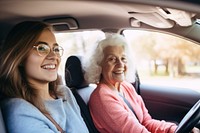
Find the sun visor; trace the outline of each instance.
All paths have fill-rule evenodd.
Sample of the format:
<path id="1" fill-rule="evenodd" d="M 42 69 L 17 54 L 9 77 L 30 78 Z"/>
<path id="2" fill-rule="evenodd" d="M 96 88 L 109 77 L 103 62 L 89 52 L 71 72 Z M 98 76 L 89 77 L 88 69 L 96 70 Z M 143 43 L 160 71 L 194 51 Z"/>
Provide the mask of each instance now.
<path id="1" fill-rule="evenodd" d="M 174 9 L 167 8 L 163 8 L 157 7 L 158 11 L 158 13 L 164 17 L 164 18 L 173 20 L 178 24 L 181 26 L 185 27 L 193 25 L 192 24 L 192 20 L 190 19 L 196 15 L 193 13 L 188 12 Z"/>
<path id="2" fill-rule="evenodd" d="M 193 13 L 175 9 L 168 8 L 154 7 L 142 7 L 143 10 L 138 10 L 137 5 L 135 8 L 129 9 L 131 11 L 127 12 L 130 14 L 130 20 L 131 26 L 136 27 L 140 27 L 142 23 L 144 23 L 157 28 L 161 28 L 166 29 L 171 28 L 175 25 L 178 25 L 182 27 L 187 27 L 192 25 L 192 18 L 196 15 Z"/>
<path id="3" fill-rule="evenodd" d="M 162 16 L 155 12 L 153 13 L 132 13 L 130 14 L 131 18 L 130 22 L 132 27 L 137 26 L 141 25 L 138 23 L 141 22 L 142 22 L 151 26 L 159 28 L 171 28 L 173 27 L 175 23 L 172 21 L 168 19 L 163 18 Z"/>

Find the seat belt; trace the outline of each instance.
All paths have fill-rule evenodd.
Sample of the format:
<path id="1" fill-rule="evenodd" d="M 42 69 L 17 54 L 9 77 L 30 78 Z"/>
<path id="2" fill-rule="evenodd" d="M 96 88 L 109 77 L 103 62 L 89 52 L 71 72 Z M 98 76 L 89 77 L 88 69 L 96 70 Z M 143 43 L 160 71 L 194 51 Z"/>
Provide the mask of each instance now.
<path id="1" fill-rule="evenodd" d="M 65 133 L 67 132 L 63 130 L 60 126 L 53 118 L 53 116 L 52 118 L 50 114 L 44 114 L 55 126 L 60 133 Z"/>
<path id="2" fill-rule="evenodd" d="M 140 122 L 134 110 L 128 100 L 123 96 L 119 93 L 119 96 L 123 98 L 124 101 L 128 106 L 136 117 L 138 119 L 139 123 L 140 123 Z"/>

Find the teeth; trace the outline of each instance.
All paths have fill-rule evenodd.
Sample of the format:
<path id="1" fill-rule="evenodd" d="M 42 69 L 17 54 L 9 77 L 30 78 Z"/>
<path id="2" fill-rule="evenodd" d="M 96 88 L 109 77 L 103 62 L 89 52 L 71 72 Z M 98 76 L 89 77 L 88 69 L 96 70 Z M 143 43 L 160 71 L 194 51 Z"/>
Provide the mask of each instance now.
<path id="1" fill-rule="evenodd" d="M 43 66 L 42 67 L 42 68 L 47 69 L 53 69 L 57 66 L 53 65 L 45 65 Z"/>
<path id="2" fill-rule="evenodd" d="M 118 73 L 119 73 L 119 74 L 124 72 L 124 69 L 117 69 L 113 72 Z"/>
<path id="3" fill-rule="evenodd" d="M 123 71 L 115 71 L 115 73 L 119 74 L 123 73 Z"/>
<path id="4" fill-rule="evenodd" d="M 120 72 L 116 72 L 114 73 L 120 74 L 124 72 L 122 71 Z"/>

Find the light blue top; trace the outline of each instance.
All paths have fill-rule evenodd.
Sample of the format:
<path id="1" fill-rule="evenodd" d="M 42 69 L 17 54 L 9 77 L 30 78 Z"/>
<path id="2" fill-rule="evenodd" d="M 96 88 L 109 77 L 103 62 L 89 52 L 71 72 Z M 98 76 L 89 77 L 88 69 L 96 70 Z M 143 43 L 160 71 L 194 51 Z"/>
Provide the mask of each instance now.
<path id="1" fill-rule="evenodd" d="M 59 133 L 59 132 L 51 121 L 42 114 L 38 109 L 28 102 L 22 99 L 16 98 L 12 98 L 10 99 L 5 101 L 2 105 L 2 111 L 4 118 L 6 126 L 7 124 L 8 132 L 11 133 Z M 65 91 L 65 97 L 61 98 L 55 100 L 45 101 L 45 105 L 47 109 L 56 122 L 67 132 L 65 133 L 89 133 L 85 123 L 82 118 L 80 113 L 80 109 L 73 95 L 69 89 L 69 88 L 63 86 L 59 86 L 59 89 L 61 89 Z M 62 100 L 65 99 L 65 101 Z"/>

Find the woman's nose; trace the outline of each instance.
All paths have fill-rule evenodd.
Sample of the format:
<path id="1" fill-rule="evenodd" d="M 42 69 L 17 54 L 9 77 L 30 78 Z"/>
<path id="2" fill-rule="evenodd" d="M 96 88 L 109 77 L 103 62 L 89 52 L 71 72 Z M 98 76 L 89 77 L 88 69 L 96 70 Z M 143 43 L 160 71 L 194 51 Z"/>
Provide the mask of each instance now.
<path id="1" fill-rule="evenodd" d="M 125 63 L 120 59 L 117 59 L 117 64 L 123 66 L 124 66 Z"/>
<path id="2" fill-rule="evenodd" d="M 58 57 L 52 49 L 51 49 L 48 55 L 47 54 L 47 58 L 58 58 Z"/>

